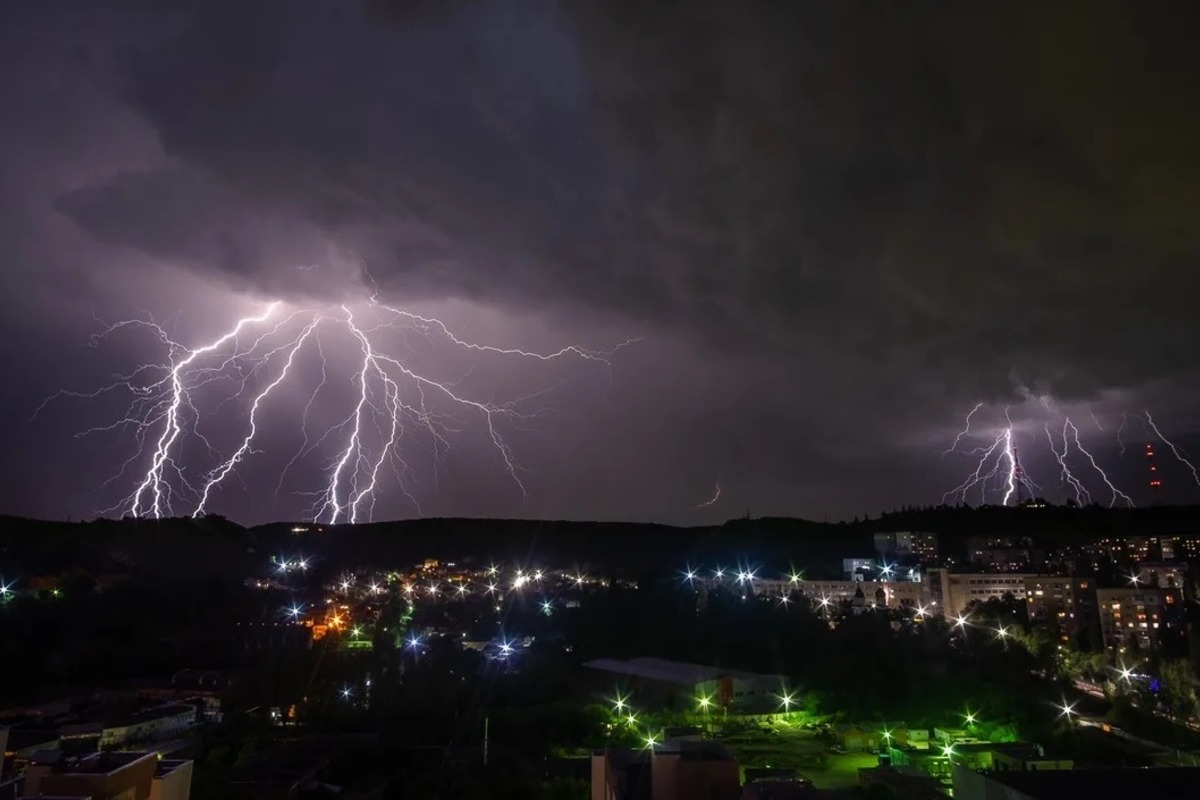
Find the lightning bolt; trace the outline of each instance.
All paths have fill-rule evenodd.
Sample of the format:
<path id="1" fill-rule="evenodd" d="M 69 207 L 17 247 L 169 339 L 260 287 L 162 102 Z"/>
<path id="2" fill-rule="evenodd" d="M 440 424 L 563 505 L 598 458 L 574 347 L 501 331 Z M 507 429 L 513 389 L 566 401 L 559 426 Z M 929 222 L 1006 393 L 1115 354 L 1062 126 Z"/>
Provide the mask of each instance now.
<path id="1" fill-rule="evenodd" d="M 1067 464 L 1066 459 L 1069 444 L 1066 424 L 1063 426 L 1062 437 L 1063 448 L 1061 454 L 1057 449 L 1048 424 L 1044 424 L 1044 428 L 1049 446 L 1061 469 L 1060 479 L 1074 490 L 1076 503 L 1080 505 L 1090 505 L 1092 501 L 1090 493 L 1074 475 Z"/>
<path id="2" fill-rule="evenodd" d="M 950 447 L 943 451 L 941 455 L 943 458 L 952 452 L 956 452 L 959 444 L 964 437 L 970 434 L 971 430 L 971 420 L 975 413 L 979 411 L 984 404 L 980 401 L 974 407 L 965 417 L 965 423 L 963 428 L 956 436 Z"/>
<path id="3" fill-rule="evenodd" d="M 1112 494 L 1109 507 L 1113 507 L 1116 503 L 1118 498 L 1122 499 L 1129 507 L 1134 507 L 1134 503 L 1130 497 L 1116 488 L 1107 475 L 1099 466 L 1091 453 L 1080 444 L 1078 429 L 1069 419 L 1065 417 L 1064 428 L 1064 444 L 1067 439 L 1068 430 L 1076 449 L 1086 457 L 1093 468 L 1099 475 Z"/>
<path id="4" fill-rule="evenodd" d="M 972 422 L 983 404 L 977 404 L 966 417 L 964 425 L 955 437 L 950 448 L 942 452 L 942 458 L 951 452 L 976 457 L 975 467 L 959 485 L 943 495 L 942 502 L 947 503 L 953 498 L 966 503 L 969 494 L 978 488 L 980 503 L 986 503 L 990 493 L 998 493 L 1006 506 L 1023 488 L 1031 493 L 1041 489 L 1024 471 L 1018 459 L 1014 426 L 1009 408 L 1005 408 L 1005 426 L 985 444 L 969 450 L 959 448 L 965 439 L 973 435 Z M 1110 495 L 1109 508 L 1120 502 L 1129 507 L 1136 506 L 1131 497 L 1118 488 L 1092 452 L 1083 444 L 1079 429 L 1069 416 L 1058 409 L 1050 396 L 1037 397 L 1043 409 L 1062 420 L 1062 431 L 1052 431 L 1047 422 L 1043 428 L 1049 448 L 1060 468 L 1060 479 L 1074 494 L 1075 500 L 1080 504 L 1091 504 L 1094 496 L 1071 466 L 1072 451 L 1077 451 L 1103 483 Z M 1116 439 L 1122 455 L 1126 449 L 1124 435 L 1130 419 L 1141 420 L 1147 436 L 1155 436 L 1170 448 L 1175 458 L 1189 469 L 1196 484 L 1200 486 L 1200 470 L 1182 449 L 1164 436 L 1147 410 L 1143 416 L 1124 412 L 1116 432 Z M 1088 405 L 1086 411 L 1099 431 L 1105 431 L 1104 425 Z"/>
<path id="5" fill-rule="evenodd" d="M 450 435 L 460 432 L 458 412 L 473 414 L 482 424 L 487 442 L 524 498 L 527 494 L 521 468 L 500 424 L 513 429 L 550 411 L 527 406 L 547 389 L 501 403 L 470 398 L 455 382 L 435 379 L 380 346 L 384 333 L 416 334 L 432 344 L 440 340 L 460 351 L 479 357 L 505 357 L 550 362 L 569 358 L 611 366 L 611 356 L 639 339 L 630 339 L 609 350 L 590 350 L 573 344 L 548 353 L 471 342 L 458 337 L 442 321 L 381 304 L 374 295 L 364 309 L 295 310 L 283 315 L 280 302 L 271 303 L 260 313 L 244 317 L 217 338 L 191 349 L 177 342 L 153 319 L 122 320 L 93 337 L 92 345 L 126 328 L 147 328 L 167 350 L 166 364 L 143 364 L 93 392 L 59 391 L 36 409 L 34 418 L 52 401 L 71 398 L 85 401 L 120 392 L 133 398 L 125 414 L 113 422 L 79 432 L 78 437 L 115 431 L 132 437 L 135 452 L 103 486 L 111 484 L 146 463 L 130 494 L 111 509 L 134 516 L 159 518 L 173 514 L 178 503 L 186 498 L 193 516 L 205 515 L 222 486 L 260 449 L 255 445 L 273 405 L 270 398 L 295 381 L 301 359 L 319 359 L 321 378 L 314 388 L 302 387 L 306 401 L 300 423 L 302 441 L 279 475 L 275 491 L 277 496 L 289 471 L 317 450 L 337 449 L 324 470 L 324 488 L 307 494 L 316 498 L 310 510 L 315 521 L 356 523 L 371 518 L 389 471 L 404 495 L 420 511 L 408 483 L 415 473 L 399 450 L 409 432 L 430 437 L 434 464 L 450 448 Z M 349 411 L 323 433 L 309 431 L 310 411 L 331 380 L 321 333 L 328 328 L 339 329 L 357 346 Z M 201 430 L 203 422 L 234 401 L 247 405 L 246 429 L 232 453 L 223 458 Z M 218 464 L 194 479 L 185 464 L 196 457 L 186 444 L 194 438 Z M 213 392 L 229 392 L 214 408 Z"/>
<path id="6" fill-rule="evenodd" d="M 240 319 L 233 329 L 207 345 L 188 351 L 186 356 L 171 366 L 169 377 L 169 400 L 164 415 L 163 430 L 156 443 L 150 467 L 132 495 L 129 507 L 130 513 L 135 517 L 142 516 L 147 507 L 143 505 L 144 498 L 148 492 L 152 498 L 148 507 L 149 514 L 157 518 L 170 511 L 171 488 L 169 482 L 165 480 L 165 471 L 168 466 L 177 471 L 177 466 L 171 457 L 171 449 L 183 433 L 180 417 L 180 408 L 188 399 L 188 389 L 182 377 L 185 369 L 201 357 L 216 351 L 226 343 L 237 338 L 243 329 L 251 324 L 265 322 L 277 308 L 278 303 L 271 303 L 262 315 Z"/>
<path id="7" fill-rule="evenodd" d="M 719 501 L 721 494 L 720 478 L 719 477 L 715 483 L 715 487 L 714 494 L 707 500 L 698 504 L 695 508 L 701 508 L 713 506 Z"/>
<path id="8" fill-rule="evenodd" d="M 257 432 L 258 412 L 265 398 L 286 379 L 297 354 L 322 319 L 318 317 L 305 326 L 300 335 L 290 344 L 285 362 L 277 377 L 266 386 L 252 401 L 249 416 L 249 430 L 239 447 L 228 460 L 210 474 L 202 490 L 200 499 L 192 516 L 199 517 L 204 515 L 211 491 L 217 486 L 233 471 L 235 467 L 251 450 L 252 444 Z"/>
<path id="9" fill-rule="evenodd" d="M 1200 473 L 1197 468 L 1175 444 L 1164 436 L 1155 423 L 1149 411 L 1147 409 L 1144 413 L 1145 420 L 1156 436 L 1165 444 L 1169 447 L 1176 458 L 1178 460 L 1190 470 L 1195 482 L 1200 486 Z"/>
<path id="10" fill-rule="evenodd" d="M 1019 487 L 1024 488 L 1032 494 L 1041 488 L 1020 467 L 1014 442 L 1013 424 L 1007 407 L 1005 413 L 1007 425 L 995 436 L 990 445 L 973 448 L 965 454 L 979 457 L 974 470 L 956 487 L 943 495 L 943 504 L 957 496 L 962 502 L 966 502 L 968 492 L 978 487 L 980 491 L 980 503 L 986 503 L 988 485 L 998 483 L 1003 491 L 1001 503 L 1006 506 L 1018 492 Z M 957 445 L 969 431 L 970 416 L 979 409 L 978 405 L 968 416 L 966 425 L 947 452 L 957 452 Z"/>

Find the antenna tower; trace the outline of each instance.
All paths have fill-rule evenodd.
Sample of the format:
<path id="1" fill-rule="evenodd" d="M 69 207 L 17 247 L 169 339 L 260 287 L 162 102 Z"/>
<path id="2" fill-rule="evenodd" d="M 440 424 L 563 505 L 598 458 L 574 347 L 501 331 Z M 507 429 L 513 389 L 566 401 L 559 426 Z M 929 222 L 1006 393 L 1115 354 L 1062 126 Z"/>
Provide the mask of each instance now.
<path id="1" fill-rule="evenodd" d="M 1163 485 L 1158 473 L 1153 445 L 1148 443 L 1145 447 L 1145 453 L 1147 461 L 1149 477 L 1149 487 L 1156 496 Z"/>

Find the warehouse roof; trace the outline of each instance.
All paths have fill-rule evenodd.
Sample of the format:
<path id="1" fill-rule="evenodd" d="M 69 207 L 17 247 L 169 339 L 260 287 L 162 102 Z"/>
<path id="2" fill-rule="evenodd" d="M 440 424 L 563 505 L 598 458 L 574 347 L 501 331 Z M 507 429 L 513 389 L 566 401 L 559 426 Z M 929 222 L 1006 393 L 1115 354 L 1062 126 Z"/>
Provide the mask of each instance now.
<path id="1" fill-rule="evenodd" d="M 772 676 L 731 669 L 672 661 L 649 657 L 639 657 L 627 660 L 601 659 L 586 662 L 584 666 L 602 671 L 680 685 L 689 686 L 726 677 L 738 680 L 749 680 L 777 678 L 782 682 L 782 676 Z"/>

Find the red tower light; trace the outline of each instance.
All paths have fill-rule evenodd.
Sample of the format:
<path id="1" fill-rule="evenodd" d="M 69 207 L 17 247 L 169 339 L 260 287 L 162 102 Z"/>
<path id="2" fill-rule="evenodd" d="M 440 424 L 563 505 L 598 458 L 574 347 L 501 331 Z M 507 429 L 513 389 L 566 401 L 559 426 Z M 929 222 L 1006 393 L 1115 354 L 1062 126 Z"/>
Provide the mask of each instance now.
<path id="1" fill-rule="evenodd" d="M 1147 460 L 1149 474 L 1149 487 L 1153 490 L 1161 489 L 1162 481 L 1157 475 L 1157 467 L 1154 461 L 1155 454 L 1152 444 L 1147 443 L 1145 446 L 1145 453 Z"/>

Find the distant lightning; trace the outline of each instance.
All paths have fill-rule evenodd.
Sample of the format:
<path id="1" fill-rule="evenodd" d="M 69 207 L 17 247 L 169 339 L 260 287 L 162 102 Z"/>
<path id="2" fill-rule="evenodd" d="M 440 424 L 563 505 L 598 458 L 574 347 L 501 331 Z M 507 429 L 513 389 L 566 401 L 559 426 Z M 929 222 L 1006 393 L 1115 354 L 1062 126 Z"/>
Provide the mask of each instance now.
<path id="1" fill-rule="evenodd" d="M 1111 493 L 1110 507 L 1114 506 L 1119 498 L 1125 502 L 1130 508 L 1135 505 L 1129 496 L 1117 489 L 1103 469 L 1099 466 L 1091 453 L 1080 443 L 1078 430 L 1069 419 L 1065 419 L 1064 428 L 1064 442 L 1066 441 L 1067 431 L 1069 430 L 1076 449 L 1086 457 L 1093 468 L 1099 475 Z"/>
<path id="2" fill-rule="evenodd" d="M 720 479 L 719 476 L 715 484 L 714 494 L 707 500 L 698 504 L 695 508 L 701 508 L 713 506 L 718 502 L 721 496 L 721 490 Z"/>
<path id="3" fill-rule="evenodd" d="M 318 316 L 304 328 L 299 336 L 291 343 L 286 360 L 277 377 L 264 388 L 252 401 L 248 421 L 249 430 L 241 444 L 230 458 L 210 474 L 202 490 L 200 499 L 192 516 L 199 517 L 204 514 L 212 489 L 218 485 L 228 476 L 247 453 L 251 452 L 252 444 L 257 432 L 258 414 L 260 407 L 267 396 L 286 379 L 299 351 L 322 319 Z"/>
<path id="4" fill-rule="evenodd" d="M 1149 411 L 1143 411 L 1146 422 L 1155 435 L 1165 444 L 1169 447 L 1176 458 L 1179 461 L 1190 470 L 1195 482 L 1200 486 L 1200 473 L 1197 468 L 1175 444 L 1164 436 L 1155 423 Z"/>
<path id="5" fill-rule="evenodd" d="M 978 456 L 975 469 L 956 487 L 943 495 L 943 504 L 958 496 L 965 503 L 969 492 L 977 488 L 980 492 L 980 503 L 986 502 L 988 486 L 998 484 L 1002 493 L 1001 505 L 1008 505 L 1022 487 L 1031 494 L 1040 490 L 1040 486 L 1027 475 L 1020 465 L 1014 440 L 1013 424 L 1006 407 L 1005 411 L 1006 425 L 994 438 L 990 444 L 967 451 L 967 455 Z M 957 445 L 969 432 L 971 416 L 980 408 L 980 403 L 968 414 L 964 428 L 955 439 L 953 444 L 943 455 L 949 452 L 957 452 Z"/>
<path id="6" fill-rule="evenodd" d="M 406 480 L 414 474 L 399 449 L 410 431 L 429 437 L 435 460 L 450 447 L 450 435 L 461 431 L 461 422 L 452 411 L 468 412 L 481 421 L 486 439 L 523 497 L 526 491 L 517 457 L 501 428 L 542 416 L 548 411 L 526 408 L 539 391 L 501 403 L 470 398 L 455 382 L 434 379 L 382 348 L 384 334 L 412 332 L 430 341 L 440 339 L 459 350 L 482 356 L 519 358 L 547 362 L 570 358 L 612 366 L 609 358 L 636 338 L 603 352 L 572 345 L 547 353 L 469 342 L 457 336 L 442 321 L 383 305 L 374 296 L 364 309 L 294 310 L 284 315 L 279 302 L 271 303 L 260 313 L 240 319 L 229 330 L 207 343 L 190 348 L 177 342 L 154 320 L 130 319 L 108 326 L 95 342 L 125 328 L 147 328 L 167 349 L 166 363 L 142 364 L 103 388 L 88 392 L 62 391 L 48 398 L 35 412 L 35 417 L 52 401 L 70 398 L 87 400 L 121 392 L 132 398 L 130 408 L 116 421 L 82 431 L 79 435 L 130 431 L 135 451 L 105 486 L 145 464 L 130 494 L 111 509 L 137 517 L 159 518 L 174 514 L 185 500 L 194 516 L 205 515 L 221 487 L 261 448 L 255 444 L 268 417 L 276 414 L 271 398 L 290 382 L 306 400 L 300 424 L 300 443 L 279 475 L 275 490 L 277 495 L 288 472 L 316 450 L 337 449 L 325 469 L 324 488 L 314 492 L 313 520 L 335 523 L 370 520 L 385 479 L 392 474 L 403 495 L 420 510 Z M 339 330 L 357 345 L 349 410 L 323 432 L 310 432 L 310 411 L 331 380 L 321 330 Z M 226 402 L 244 401 L 248 409 L 244 432 L 231 454 L 222 458 L 201 428 Z M 320 365 L 320 379 L 314 387 L 299 376 L 301 359 L 311 359 Z M 199 452 L 220 459 L 215 467 L 195 473 L 192 463 Z M 208 393 L 223 386 L 233 392 L 214 407 Z M 200 451 L 185 444 L 194 439 L 202 445 Z"/>
<path id="7" fill-rule="evenodd" d="M 951 446 L 941 456 L 955 453 L 973 457 L 974 467 L 958 486 L 943 495 L 943 504 L 951 501 L 966 502 L 969 496 L 977 496 L 980 503 L 987 503 L 993 496 L 1006 506 L 1024 489 L 1032 493 L 1041 489 L 1025 472 L 1017 454 L 1016 430 L 1008 407 L 1004 409 L 1004 427 L 985 436 L 976 433 L 973 425 L 983 404 L 976 404 L 967 415 Z M 1080 430 L 1064 410 L 1060 410 L 1051 397 L 1044 395 L 1036 398 L 1044 410 L 1062 421 L 1061 430 L 1052 429 L 1049 422 L 1042 426 L 1050 451 L 1059 467 L 1061 482 L 1080 505 L 1092 504 L 1096 495 L 1078 470 L 1081 462 L 1073 459 L 1084 459 L 1109 495 L 1109 508 L 1120 503 L 1128 507 L 1135 507 L 1133 499 L 1120 488 L 1086 444 Z M 1165 437 L 1148 411 L 1142 416 L 1126 412 L 1122 414 L 1115 436 L 1122 455 L 1126 449 L 1125 435 L 1130 419 L 1142 421 L 1147 436 L 1155 436 L 1170 448 L 1175 458 L 1189 469 L 1196 484 L 1200 487 L 1200 470 L 1183 449 Z M 1107 430 L 1089 405 L 1084 409 L 1100 433 Z M 985 441 L 969 450 L 966 443 L 968 439 Z"/>
<path id="8" fill-rule="evenodd" d="M 956 451 L 959 444 L 963 438 L 971 433 L 971 421 L 974 414 L 980 410 L 984 404 L 981 402 L 976 404 L 972 410 L 966 415 L 963 429 L 959 431 L 950 447 L 945 450 L 941 454 L 943 458 L 947 455 Z"/>
<path id="9" fill-rule="evenodd" d="M 154 449 L 150 467 L 130 498 L 129 509 L 132 516 L 142 516 L 147 509 L 143 504 L 143 497 L 149 492 L 152 496 L 152 502 L 148 509 L 149 514 L 157 519 L 170 511 L 171 484 L 165 479 L 165 469 L 169 466 L 177 470 L 177 466 L 171 459 L 172 448 L 183 433 L 180 417 L 180 408 L 187 401 L 188 389 L 182 377 L 185 368 L 202 356 L 217 350 L 226 343 L 237 338 L 241 331 L 250 324 L 264 322 L 272 315 L 278 304 L 272 302 L 261 315 L 240 319 L 233 329 L 209 344 L 193 350 L 172 367 L 169 375 L 168 404 L 163 416 L 163 427 Z"/>
<path id="10" fill-rule="evenodd" d="M 1090 505 L 1092 501 L 1091 496 L 1080 480 L 1076 478 L 1066 462 L 1069 444 L 1066 425 L 1064 425 L 1062 436 L 1063 448 L 1061 454 L 1057 449 L 1048 424 L 1044 428 L 1050 448 L 1060 467 L 1060 479 L 1074 490 L 1076 502 L 1080 505 Z"/>

